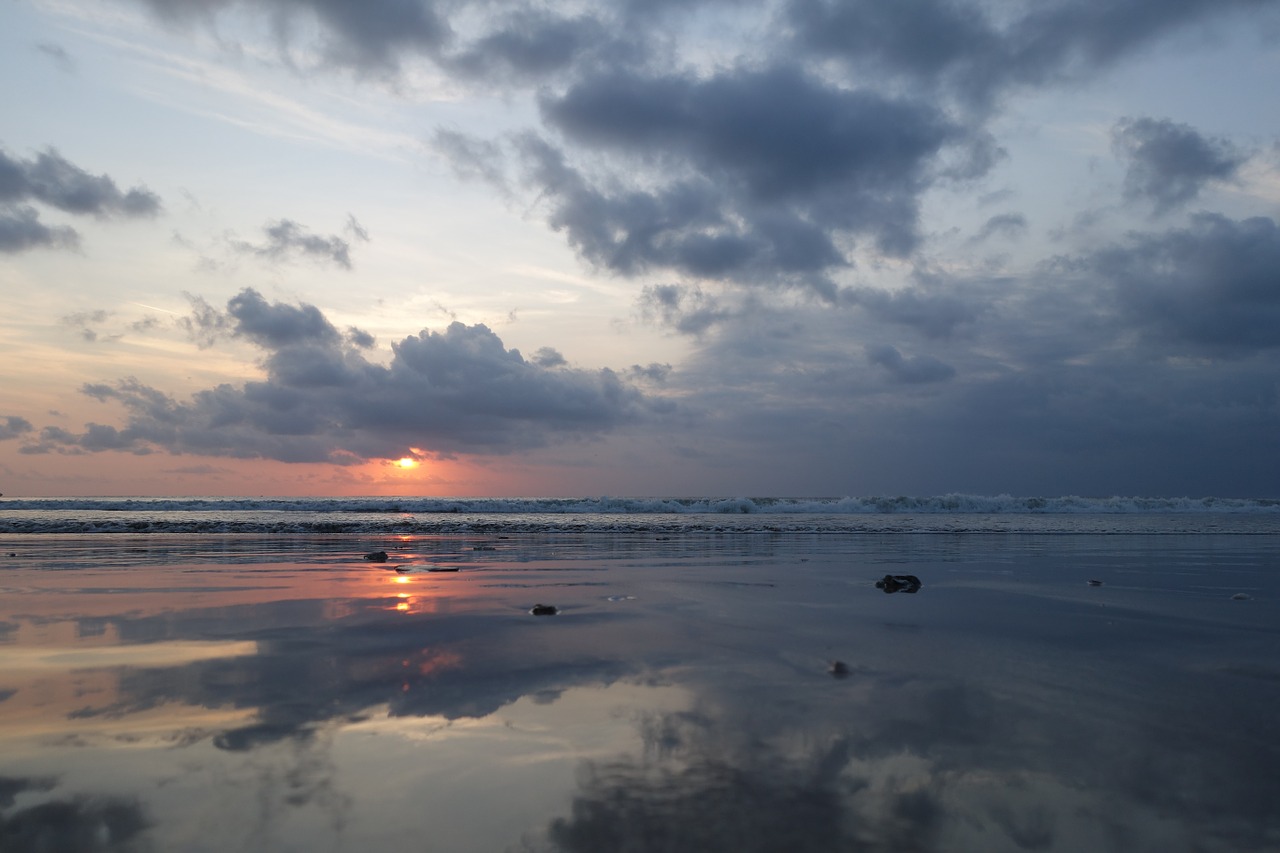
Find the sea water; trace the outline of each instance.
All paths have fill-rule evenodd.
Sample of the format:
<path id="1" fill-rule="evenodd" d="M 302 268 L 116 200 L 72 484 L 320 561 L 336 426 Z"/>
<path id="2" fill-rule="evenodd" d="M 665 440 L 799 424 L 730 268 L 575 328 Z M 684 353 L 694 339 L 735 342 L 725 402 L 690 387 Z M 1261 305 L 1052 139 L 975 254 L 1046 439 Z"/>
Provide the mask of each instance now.
<path id="1" fill-rule="evenodd" d="M 932 497 L 800 498 L 421 498 L 111 497 L 89 498 L 0 498 L 0 533 L 394 533 L 415 534 L 507 531 L 650 532 L 698 532 L 963 533 L 1280 533 L 1280 500 L 1212 498 L 1107 498 L 944 495 Z"/>

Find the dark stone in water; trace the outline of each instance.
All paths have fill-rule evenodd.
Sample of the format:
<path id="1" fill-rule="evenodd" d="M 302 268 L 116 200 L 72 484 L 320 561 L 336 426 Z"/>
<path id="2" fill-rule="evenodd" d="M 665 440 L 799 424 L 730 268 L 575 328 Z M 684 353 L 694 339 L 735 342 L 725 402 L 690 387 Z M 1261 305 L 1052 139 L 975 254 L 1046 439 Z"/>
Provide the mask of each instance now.
<path id="1" fill-rule="evenodd" d="M 848 665 L 842 661 L 837 660 L 831 662 L 828 669 L 829 674 L 833 677 L 838 678 L 846 677 L 850 672 Z"/>
<path id="2" fill-rule="evenodd" d="M 558 608 L 552 605 L 539 604 L 535 604 L 533 608 L 529 611 L 532 615 L 538 616 L 555 615 L 559 613 Z"/>
<path id="3" fill-rule="evenodd" d="M 1089 579 L 1087 582 L 1088 586 L 1099 587 L 1103 585 L 1103 581 L 1095 579 Z"/>
<path id="4" fill-rule="evenodd" d="M 912 594 L 918 592 L 922 584 L 918 577 L 911 575 L 894 575 L 886 574 L 882 579 L 876 582 L 875 586 L 888 594 L 900 592 Z"/>
<path id="5" fill-rule="evenodd" d="M 364 558 L 366 561 L 377 562 L 386 562 L 388 558 L 386 551 L 376 551 L 365 555 Z"/>

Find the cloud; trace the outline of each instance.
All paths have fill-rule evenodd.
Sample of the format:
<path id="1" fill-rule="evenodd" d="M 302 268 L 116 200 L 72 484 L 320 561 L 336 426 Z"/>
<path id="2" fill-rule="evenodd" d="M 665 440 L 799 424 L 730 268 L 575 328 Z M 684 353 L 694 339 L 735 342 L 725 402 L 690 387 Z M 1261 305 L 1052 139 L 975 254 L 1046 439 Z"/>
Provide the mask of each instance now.
<path id="1" fill-rule="evenodd" d="M 1156 214 L 1164 214 L 1195 199 L 1207 183 L 1233 180 L 1248 158 L 1226 140 L 1206 138 L 1188 125 L 1148 118 L 1125 118 L 1116 123 L 1112 130 L 1113 147 L 1128 161 L 1124 190 L 1127 200 L 1151 202 Z"/>
<path id="2" fill-rule="evenodd" d="M 133 379 L 84 385 L 87 396 L 122 406 L 128 416 L 123 427 L 90 423 L 78 435 L 48 427 L 25 452 L 125 450 L 136 453 L 162 449 L 170 452 L 302 462 L 356 463 L 372 458 L 399 458 L 415 447 L 443 453 L 466 452 L 499 453 L 602 434 L 637 418 L 650 404 L 642 394 L 612 370 L 586 371 L 547 362 L 546 353 L 531 361 L 505 346 L 487 326 L 453 323 L 443 332 L 425 331 L 392 344 L 393 357 L 387 366 L 368 362 L 358 350 L 365 338 L 341 334 L 314 305 L 271 303 L 248 288 L 230 300 L 224 315 L 199 302 L 187 328 L 211 341 L 225 334 L 247 339 L 264 350 L 265 378 L 239 387 L 223 384 L 182 401 Z"/>
<path id="3" fill-rule="evenodd" d="M 566 365 L 567 361 L 559 351 L 551 347 L 542 347 L 534 353 L 533 362 L 539 366 L 545 368 L 561 367 Z"/>
<path id="4" fill-rule="evenodd" d="M 790 65 L 720 71 L 709 76 L 681 75 L 650 76 L 624 71 L 593 76 L 540 101 L 543 120 L 576 146 L 616 158 L 617 167 L 596 178 L 573 166 L 565 151 L 544 140 L 525 140 L 529 179 L 551 203 L 550 220 L 589 261 L 619 273 L 636 274 L 655 267 L 703 278 L 729 279 L 785 275 L 814 278 L 848 262 L 836 239 L 868 238 L 885 254 L 906 255 L 918 244 L 919 197 L 932 183 L 944 149 L 977 147 L 981 142 L 928 103 L 828 84 Z M 621 164 L 644 179 L 625 181 Z"/>
<path id="5" fill-rule="evenodd" d="M 213 346 L 221 337 L 232 334 L 233 324 L 230 317 L 212 306 L 201 296 L 184 292 L 183 295 L 191 306 L 191 310 L 189 314 L 178 319 L 178 323 L 186 332 L 188 336 L 199 348 L 204 349 Z"/>
<path id="6" fill-rule="evenodd" d="M 98 332 L 92 326 L 104 324 L 109 319 L 110 313 L 100 309 L 95 311 L 79 312 L 63 316 L 60 321 L 66 325 L 79 329 L 82 339 L 91 342 L 98 340 Z"/>
<path id="7" fill-rule="evenodd" d="M 72 73 L 76 72 L 76 64 L 68 52 L 62 47 L 55 43 L 44 42 L 36 45 L 36 50 L 47 57 L 63 72 Z"/>
<path id="8" fill-rule="evenodd" d="M 39 154 L 34 160 L 16 159 L 0 148 L 0 253 L 15 253 L 35 248 L 74 249 L 79 246 L 79 235 L 73 228 L 66 226 L 48 226 L 41 222 L 39 212 L 27 202 L 36 202 L 76 215 L 140 217 L 154 215 L 160 211 L 160 198 L 144 188 L 134 188 L 123 193 L 107 175 L 93 176 L 63 158 L 53 148 Z"/>
<path id="9" fill-rule="evenodd" d="M 0 815 L 0 848 L 16 850 L 81 851 L 108 851 L 133 849 L 138 837 L 152 825 L 137 799 L 117 797 L 81 797 L 47 801 Z"/>
<path id="10" fill-rule="evenodd" d="M 351 270 L 350 245 L 347 240 L 336 236 L 323 237 L 310 233 L 306 227 L 288 219 L 281 219 L 263 226 L 266 241 L 260 245 L 238 240 L 230 240 L 233 250 L 275 261 L 280 261 L 299 256 L 320 262 L 330 263 L 347 270 Z M 347 229 L 357 239 L 368 241 L 367 233 L 352 216 L 348 218 Z"/>
<path id="11" fill-rule="evenodd" d="M 441 65 L 456 73 L 469 77 L 516 82 L 541 78 L 568 69 L 587 56 L 598 58 L 611 55 L 616 60 L 618 52 L 632 52 L 625 41 L 615 37 L 601 20 L 590 14 L 567 17 L 558 16 L 545 9 L 520 8 L 495 18 L 489 29 L 468 45 L 445 56 Z"/>
<path id="12" fill-rule="evenodd" d="M 683 334 L 700 335 L 721 322 L 734 316 L 734 311 L 713 295 L 694 285 L 682 285 L 671 284 L 646 286 L 643 290 L 639 302 L 640 315 L 651 322 L 657 322 Z"/>
<path id="13" fill-rule="evenodd" d="M 347 224 L 344 227 L 344 232 L 351 236 L 352 239 L 362 242 L 370 242 L 370 236 L 367 230 L 357 219 L 353 214 L 348 214 Z"/>
<path id="14" fill-rule="evenodd" d="M 863 286 L 846 288 L 840 292 L 841 302 L 859 307 L 881 320 L 915 329 L 928 338 L 943 339 L 951 337 L 960 327 L 972 324 L 985 309 L 981 293 L 962 294 L 956 287 L 957 281 L 944 277 L 933 276 L 917 271 L 914 275 L 916 281 L 912 285 L 893 291 Z"/>
<path id="15" fill-rule="evenodd" d="M 465 87 L 481 82 L 504 96 L 518 91 L 536 96 L 539 113 L 532 125 L 495 142 L 455 129 L 437 129 L 431 144 L 461 176 L 484 181 L 508 195 L 523 187 L 539 203 L 548 223 L 589 263 L 617 275 L 671 274 L 692 280 L 803 288 L 831 301 L 837 297 L 832 275 L 846 275 L 862 257 L 912 257 L 922 246 L 921 210 L 924 196 L 937 187 L 984 178 L 1005 154 L 986 127 L 1010 90 L 1090 76 L 1161 39 L 1264 4 L 1264 0 L 1120 0 L 1063 0 L 995 5 L 977 0 L 909 0 L 891 5 L 871 0 L 785 0 L 774 8 L 732 9 L 716 3 L 615 3 L 590 0 L 565 11 L 501 0 L 477 10 L 465 4 L 379 0 L 354 11 L 335 0 L 269 0 L 253 7 L 285 49 L 317 30 L 327 62 L 366 73 L 398 74 L 404 61 L 422 59 Z M 344 245 L 291 230 L 285 219 L 281 233 L 246 249 L 275 257 L 297 253 L 347 266 Z M 213 23 L 241 5 L 228 0 L 144 0 L 146 6 L 167 20 Z M 1016 213 L 990 219 L 975 239 L 1017 236 L 1026 226 Z M 737 27 L 753 35 L 745 50 Z"/>
<path id="16" fill-rule="evenodd" d="M 160 198 L 144 188 L 136 187 L 123 193 L 107 175 L 92 175 L 68 161 L 51 148 L 31 160 L 16 160 L 0 149 L 0 204 L 10 205 L 29 200 L 38 201 L 68 213 L 101 216 L 119 215 L 129 217 L 152 216 L 160 211 Z"/>
<path id="17" fill-rule="evenodd" d="M 500 144 L 491 140 L 480 139 L 451 129 L 438 129 L 431 140 L 430 147 L 447 161 L 459 179 L 481 181 L 500 191 L 504 195 L 510 195 L 512 191 L 509 185 L 505 152 Z"/>
<path id="18" fill-rule="evenodd" d="M 432 3 L 401 0 L 372 0 L 355 5 L 337 0 L 268 0 L 253 6 L 271 21 L 284 47 L 315 23 L 323 36 L 319 46 L 327 62 L 369 73 L 397 73 L 405 55 L 436 54 L 449 38 L 451 29 Z M 212 24 L 220 13 L 236 5 L 232 0 L 142 0 L 143 4 L 167 22 L 183 24 L 200 23 Z"/>
<path id="19" fill-rule="evenodd" d="M 1262 217 L 1234 220 L 1219 214 L 1193 215 L 1189 227 L 1153 234 L 1132 234 L 1125 244 L 1105 248 L 1074 260 L 1074 268 L 1104 279 L 1124 320 L 1153 337 L 1175 354 L 1209 351 L 1225 355 L 1241 355 L 1280 347 L 1280 282 L 1276 272 L 1280 267 L 1280 230 L 1273 219 Z"/>
<path id="20" fill-rule="evenodd" d="M 1000 236 L 1011 239 L 1019 237 L 1026 231 L 1028 224 L 1026 217 L 1018 213 L 1006 213 L 992 216 L 981 226 L 970 242 L 975 243 L 983 242 L 994 236 Z"/>
<path id="21" fill-rule="evenodd" d="M 1189 0 L 1173 4 L 1154 0 L 1056 0 L 1052 2 L 994 5 L 968 0 L 917 0 L 888 4 L 867 0 L 789 0 L 781 17 L 797 49 L 845 61 L 856 71 L 887 74 L 921 88 L 952 95 L 966 105 L 986 111 L 998 102 L 999 96 L 1013 88 L 1051 84 L 1065 79 L 1088 77 L 1136 52 L 1155 40 L 1213 17 L 1264 6 L 1266 0 Z"/>
<path id="22" fill-rule="evenodd" d="M 76 249 L 79 245 L 79 236 L 75 230 L 66 226 L 49 227 L 40 222 L 38 211 L 28 206 L 0 206 L 0 252 L 14 253 L 33 248 L 45 247 L 60 249 Z"/>
<path id="23" fill-rule="evenodd" d="M 18 416 L 6 416 L 0 423 L 0 441 L 17 438 L 31 432 L 34 426 L 26 419 Z"/>
<path id="24" fill-rule="evenodd" d="M 271 304 L 253 289 L 245 289 L 228 301 L 227 313 L 231 319 L 235 334 L 246 337 L 264 348 L 278 350 L 294 345 L 316 344 L 328 348 L 338 343 L 341 337 L 338 331 L 315 306 L 307 304 L 295 306 L 279 303 Z"/>
<path id="25" fill-rule="evenodd" d="M 868 362 L 883 368 L 898 382 L 908 384 L 918 384 L 945 381 L 955 376 L 955 369 L 932 356 L 904 357 L 895 347 L 888 345 L 867 346 L 866 353 Z"/>

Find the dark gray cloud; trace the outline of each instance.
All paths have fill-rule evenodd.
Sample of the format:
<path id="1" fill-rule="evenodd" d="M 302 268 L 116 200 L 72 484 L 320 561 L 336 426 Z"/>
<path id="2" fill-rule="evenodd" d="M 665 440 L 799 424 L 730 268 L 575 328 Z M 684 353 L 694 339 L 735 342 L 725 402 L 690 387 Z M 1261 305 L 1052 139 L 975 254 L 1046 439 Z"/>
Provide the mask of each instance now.
<path id="1" fill-rule="evenodd" d="M 160 209 L 160 198 L 148 190 L 138 187 L 122 192 L 107 175 L 94 176 L 68 161 L 51 148 L 28 160 L 14 158 L 0 148 L 0 253 L 14 253 L 35 248 L 74 249 L 79 246 L 79 235 L 72 227 L 62 225 L 49 226 L 41 222 L 39 212 L 28 202 L 36 202 L 72 214 L 81 215 L 138 217 L 155 215 Z"/>
<path id="2" fill-rule="evenodd" d="M 150 821 L 137 799 L 117 797 L 82 797 L 45 801 L 0 816 L 0 849 L 8 850 L 101 853 L 125 852 L 136 849 L 141 835 L 150 827 Z M 45 784 L 37 782 L 32 787 L 43 789 Z"/>
<path id="3" fill-rule="evenodd" d="M 1019 237 L 1026 231 L 1028 224 L 1026 217 L 1017 213 L 1005 213 L 990 217 L 979 229 L 972 239 L 974 243 L 983 242 L 994 236 L 1000 236 L 1011 239 Z"/>
<path id="4" fill-rule="evenodd" d="M 935 357 L 927 355 L 907 358 L 897 349 L 889 344 L 867 346 L 866 353 L 868 362 L 883 368 L 897 382 L 908 384 L 918 384 L 945 381 L 955 376 L 956 370 Z"/>
<path id="5" fill-rule="evenodd" d="M 651 363 L 647 365 L 633 365 L 629 370 L 629 374 L 634 378 L 656 383 L 664 382 L 672 372 L 672 365 L 663 363 Z"/>
<path id="6" fill-rule="evenodd" d="M 529 179 L 551 203 L 550 220 L 589 261 L 627 275 L 658 267 L 704 278 L 730 279 L 784 275 L 815 278 L 848 262 L 835 241 L 866 238 L 887 255 L 906 255 L 918 244 L 919 195 L 933 182 L 944 149 L 986 146 L 930 104 L 830 85 L 792 66 L 724 70 L 706 78 L 687 75 L 648 76 L 624 71 L 594 76 L 540 102 L 544 120 L 572 144 L 624 160 L 645 179 L 620 184 L 618 171 L 599 178 L 571 165 L 569 154 L 543 140 L 525 140 Z"/>
<path id="7" fill-rule="evenodd" d="M 1127 242 L 1074 259 L 1070 268 L 1101 277 L 1107 284 L 1126 322 L 1154 337 L 1171 353 L 1182 354 L 1206 350 L 1223 354 L 1243 354 L 1280 347 L 1280 230 L 1273 219 L 1263 217 L 1235 220 L 1216 214 L 1199 214 L 1192 217 L 1189 226 L 1160 233 L 1132 235 Z"/>
<path id="8" fill-rule="evenodd" d="M 751 468 L 742 488 L 762 478 L 777 492 L 822 493 L 848 489 L 848 471 L 857 471 L 858 490 L 934 494 L 957 490 L 996 494 L 1117 494 L 1270 496 L 1280 472 L 1280 446 L 1270 437 L 1279 430 L 1280 390 L 1275 381 L 1277 343 L 1276 224 L 1201 215 L 1184 228 L 1127 237 L 1105 250 L 1081 254 L 1016 277 L 950 273 L 918 276 L 913 286 L 892 291 L 867 288 L 850 293 L 846 311 L 765 301 L 749 312 L 736 305 L 693 342 L 693 352 L 667 380 L 669 391 L 688 400 L 684 414 L 696 419 L 684 443 L 704 455 L 704 476 L 737 481 L 723 472 Z M 774 463 L 775 448 L 783 444 L 789 451 Z"/>
<path id="9" fill-rule="evenodd" d="M 790 0 L 782 17 L 799 49 L 842 59 L 857 69 L 899 76 L 906 81 L 952 94 L 965 103 L 985 109 L 1012 87 L 1041 85 L 1065 78 L 1089 76 L 1167 35 L 1238 10 L 1262 9 L 1274 4 L 1267 0 L 1187 0 L 1175 3 L 1146 0 L 1054 0 L 1043 3 L 1020 2 L 996 5 L 970 0 L 913 0 L 889 5 L 870 0 Z"/>
<path id="10" fill-rule="evenodd" d="M 33 430 L 33 426 L 27 419 L 17 416 L 6 416 L 0 424 L 0 440 L 14 439 L 29 433 Z"/>
<path id="11" fill-rule="evenodd" d="M 658 323 L 683 334 L 699 335 L 709 330 L 719 323 L 735 316 L 735 311 L 715 296 L 706 292 L 700 286 L 668 284 L 647 286 L 643 289 L 639 302 L 639 310 L 642 317 L 648 321 Z"/>
<path id="12" fill-rule="evenodd" d="M 322 35 L 320 47 L 329 62 L 367 72 L 397 72 L 405 55 L 434 55 L 450 38 L 450 27 L 432 3 L 418 0 L 378 0 L 357 4 L 336 0 L 271 0 L 253 6 L 266 16 L 285 49 L 295 39 L 299 31 L 306 32 L 311 24 L 318 24 Z M 162 19 L 172 23 L 214 25 L 219 14 L 234 7 L 247 5 L 233 0 L 140 0 Z"/>
<path id="13" fill-rule="evenodd" d="M 66 226 L 49 227 L 40 222 L 38 211 L 26 205 L 0 205 L 0 252 L 13 253 L 40 247 L 63 249 L 74 249 L 79 246 L 79 236 L 75 230 Z"/>
<path id="14" fill-rule="evenodd" d="M 348 327 L 346 338 L 351 344 L 361 349 L 371 349 L 376 343 L 376 338 L 372 334 L 354 326 Z"/>
<path id="15" fill-rule="evenodd" d="M 117 215 L 130 217 L 154 215 L 160 211 L 160 198 L 141 186 L 122 192 L 110 177 L 103 175 L 92 175 L 64 158 L 55 150 L 49 148 L 31 160 L 14 159 L 0 149 L 0 204 L 10 205 L 28 201 L 36 201 L 72 214 L 104 216 Z"/>
<path id="16" fill-rule="evenodd" d="M 1249 157 L 1226 140 L 1207 138 L 1188 125 L 1149 118 L 1126 118 L 1116 123 L 1112 131 L 1113 144 L 1116 151 L 1128 161 L 1124 190 L 1127 199 L 1149 202 L 1157 214 L 1162 214 L 1196 199 L 1206 183 L 1232 180 Z"/>
<path id="17" fill-rule="evenodd" d="M 123 406 L 127 415 L 124 427 L 90 423 L 81 434 L 47 427 L 25 452 L 125 450 L 136 453 L 161 449 L 176 453 L 348 464 L 371 458 L 398 458 L 414 447 L 436 452 L 508 452 L 570 438 L 595 436 L 631 421 L 649 405 L 643 395 L 611 370 L 586 371 L 524 358 L 484 326 L 454 322 L 443 332 L 425 331 L 392 344 L 393 357 L 387 366 L 369 362 L 359 351 L 363 335 L 342 335 L 315 306 L 272 303 L 248 288 L 230 300 L 225 315 L 198 301 L 187 328 L 211 341 L 226 335 L 246 338 L 264 350 L 265 379 L 240 386 L 222 385 L 181 401 L 135 380 L 87 384 L 82 391 L 93 398 Z"/>
<path id="18" fill-rule="evenodd" d="M 869 287 L 853 287 L 842 290 L 840 296 L 842 303 L 858 306 L 880 320 L 912 328 L 929 338 L 949 338 L 961 328 L 972 324 L 985 309 L 983 294 L 966 294 L 956 291 L 954 280 L 917 271 L 914 275 L 915 283 L 907 287 L 892 291 Z"/>
<path id="19" fill-rule="evenodd" d="M 470 43 L 448 54 L 441 62 L 445 67 L 464 76 L 507 81 L 517 83 L 562 72 L 587 59 L 598 61 L 604 56 L 615 62 L 623 55 L 636 53 L 636 48 L 620 38 L 598 18 L 592 15 L 561 17 L 546 9 L 523 7 L 490 21 L 489 30 Z"/>
<path id="20" fill-rule="evenodd" d="M 533 362 L 539 366 L 545 368 L 558 367 L 566 365 L 567 361 L 563 355 L 557 350 L 551 347 L 542 347 L 534 353 Z"/>
<path id="21" fill-rule="evenodd" d="M 302 257 L 319 262 L 330 263 L 347 270 L 352 268 L 349 241 L 337 236 L 321 236 L 313 234 L 303 225 L 288 219 L 281 219 L 263 226 L 265 242 L 257 244 L 239 240 L 231 240 L 230 244 L 236 251 L 276 261 Z M 367 232 L 351 216 L 346 229 L 358 239 L 368 240 Z"/>
<path id="22" fill-rule="evenodd" d="M 296 306 L 279 303 L 268 303 L 265 298 L 252 289 L 245 289 L 228 301 L 227 314 L 232 322 L 235 334 L 246 337 L 262 347 L 276 351 L 294 345 L 316 344 L 322 347 L 333 347 L 342 338 L 337 330 L 314 305 L 304 304 Z"/>

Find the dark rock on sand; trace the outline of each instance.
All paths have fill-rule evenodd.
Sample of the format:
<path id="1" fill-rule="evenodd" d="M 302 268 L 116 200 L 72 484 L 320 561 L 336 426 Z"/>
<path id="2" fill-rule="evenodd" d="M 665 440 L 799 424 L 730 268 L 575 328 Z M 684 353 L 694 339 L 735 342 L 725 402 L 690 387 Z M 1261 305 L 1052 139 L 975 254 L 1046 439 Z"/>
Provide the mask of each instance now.
<path id="1" fill-rule="evenodd" d="M 386 562 L 388 558 L 386 551 L 376 551 L 365 555 L 363 559 L 367 561 L 376 562 Z"/>
<path id="2" fill-rule="evenodd" d="M 888 594 L 900 592 L 913 594 L 919 591 L 921 584 L 919 578 L 913 575 L 892 575 L 886 574 L 882 579 L 876 582 L 875 586 Z"/>
<path id="3" fill-rule="evenodd" d="M 529 612 L 533 615 L 538 616 L 555 615 L 559 613 L 558 608 L 552 605 L 539 604 L 535 604 Z"/>

